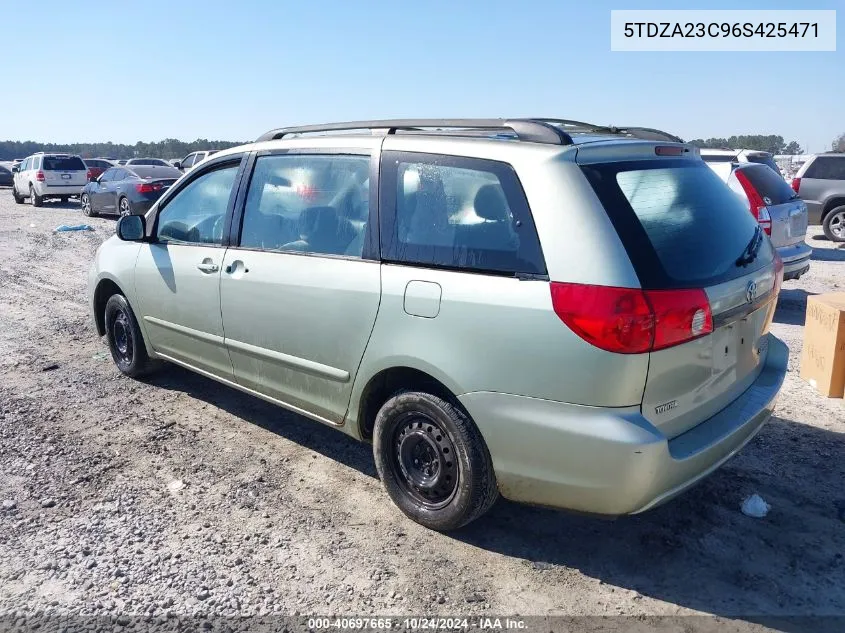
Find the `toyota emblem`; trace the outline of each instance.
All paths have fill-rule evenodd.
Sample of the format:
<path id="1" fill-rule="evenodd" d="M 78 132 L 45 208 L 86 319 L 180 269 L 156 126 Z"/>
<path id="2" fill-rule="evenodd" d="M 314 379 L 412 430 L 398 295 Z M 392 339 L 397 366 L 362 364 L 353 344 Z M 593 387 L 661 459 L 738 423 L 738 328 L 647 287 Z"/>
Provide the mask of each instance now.
<path id="1" fill-rule="evenodd" d="M 757 293 L 757 285 L 756 281 L 752 280 L 748 282 L 746 290 L 746 299 L 748 303 L 752 303 L 756 297 Z"/>

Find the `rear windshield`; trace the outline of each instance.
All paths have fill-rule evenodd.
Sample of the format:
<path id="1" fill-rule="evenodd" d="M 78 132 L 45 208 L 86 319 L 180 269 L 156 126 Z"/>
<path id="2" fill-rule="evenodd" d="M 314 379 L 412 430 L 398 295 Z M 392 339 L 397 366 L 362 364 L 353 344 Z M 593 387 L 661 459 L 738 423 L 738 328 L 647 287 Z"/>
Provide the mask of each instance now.
<path id="1" fill-rule="evenodd" d="M 42 169 L 46 171 L 86 171 L 87 169 L 81 158 L 75 156 L 73 157 L 57 157 L 45 156 L 43 159 L 43 165 Z"/>
<path id="2" fill-rule="evenodd" d="M 747 158 L 749 162 L 759 164 L 766 165 L 775 172 L 779 176 L 781 172 L 779 167 L 770 154 L 747 154 Z"/>
<path id="3" fill-rule="evenodd" d="M 739 277 L 770 264 L 774 253 L 769 240 L 764 240 L 753 263 L 744 267 L 738 266 L 736 262 L 754 236 L 757 223 L 745 205 L 713 171 L 702 162 L 683 159 L 674 159 L 623 162 L 582 166 L 583 170 L 604 206 L 622 241 L 644 288 L 706 287 Z"/>
<path id="4" fill-rule="evenodd" d="M 145 165 L 149 166 L 151 165 L 168 166 L 169 164 L 162 160 L 158 159 L 151 158 L 149 159 L 134 159 L 128 164 L 135 166 L 141 165 Z"/>
<path id="5" fill-rule="evenodd" d="M 797 198 L 798 196 L 779 174 L 772 171 L 769 167 L 762 165 L 751 165 L 740 170 L 748 179 L 757 191 L 767 205 L 777 205 L 785 203 Z"/>
<path id="6" fill-rule="evenodd" d="M 172 167 L 146 166 L 139 166 L 132 164 L 132 172 L 144 179 L 178 179 L 182 174 L 180 171 Z"/>

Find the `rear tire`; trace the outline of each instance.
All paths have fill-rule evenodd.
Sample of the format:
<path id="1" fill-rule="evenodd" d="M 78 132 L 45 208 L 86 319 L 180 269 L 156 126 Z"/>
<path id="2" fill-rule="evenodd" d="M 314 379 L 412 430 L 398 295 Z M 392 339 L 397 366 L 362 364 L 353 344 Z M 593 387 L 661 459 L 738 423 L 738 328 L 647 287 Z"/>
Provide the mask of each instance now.
<path id="1" fill-rule="evenodd" d="M 828 239 L 835 242 L 845 242 L 845 204 L 831 210 L 825 217 L 823 223 L 823 232 Z"/>
<path id="2" fill-rule="evenodd" d="M 80 201 L 81 209 L 84 215 L 88 217 L 93 217 L 97 215 L 93 210 L 90 200 L 89 196 L 86 192 L 81 195 Z"/>
<path id="3" fill-rule="evenodd" d="M 43 198 L 35 193 L 34 189 L 31 184 L 29 189 L 30 197 L 30 203 L 35 207 L 39 207 L 43 206 Z"/>
<path id="4" fill-rule="evenodd" d="M 140 378 L 158 369 L 159 363 L 150 359 L 136 318 L 124 295 L 116 294 L 111 296 L 106 304 L 104 312 L 105 316 L 104 320 L 107 340 L 112 357 L 119 370 L 124 374 L 133 378 Z"/>
<path id="5" fill-rule="evenodd" d="M 118 211 L 120 217 L 128 216 L 133 214 L 131 203 L 125 197 L 121 197 L 118 202 Z"/>
<path id="6" fill-rule="evenodd" d="M 498 492 L 491 458 L 480 432 L 468 415 L 457 406 L 429 393 L 407 391 L 393 396 L 382 406 L 375 419 L 373 449 L 377 470 L 388 494 L 403 513 L 420 524 L 433 530 L 444 531 L 457 529 L 480 517 L 492 507 L 498 497 Z"/>

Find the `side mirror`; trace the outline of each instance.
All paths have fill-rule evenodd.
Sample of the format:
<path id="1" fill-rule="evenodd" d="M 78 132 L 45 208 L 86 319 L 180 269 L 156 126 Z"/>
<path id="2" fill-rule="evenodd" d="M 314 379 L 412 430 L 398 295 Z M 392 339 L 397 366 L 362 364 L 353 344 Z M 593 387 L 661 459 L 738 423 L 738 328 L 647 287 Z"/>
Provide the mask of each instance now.
<path id="1" fill-rule="evenodd" d="M 18 173 L 19 171 L 19 167 L 16 165 L 11 168 L 11 172 L 14 173 Z"/>
<path id="2" fill-rule="evenodd" d="M 145 221 L 143 216 L 135 215 L 128 215 L 120 218 L 117 223 L 116 228 L 116 233 L 119 239 L 125 241 L 143 241 L 145 237 Z"/>
<path id="3" fill-rule="evenodd" d="M 182 169 L 181 161 L 178 161 L 178 160 L 174 162 L 173 165 L 176 169 Z"/>

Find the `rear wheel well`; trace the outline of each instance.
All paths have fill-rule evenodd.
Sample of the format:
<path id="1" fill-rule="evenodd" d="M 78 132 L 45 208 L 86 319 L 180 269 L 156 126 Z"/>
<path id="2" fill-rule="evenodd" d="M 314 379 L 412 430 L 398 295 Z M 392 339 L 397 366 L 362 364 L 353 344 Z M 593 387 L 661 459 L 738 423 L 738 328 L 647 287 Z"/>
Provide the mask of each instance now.
<path id="1" fill-rule="evenodd" d="M 103 279 L 97 286 L 94 295 L 94 310 L 95 322 L 97 333 L 101 336 L 105 334 L 105 307 L 109 298 L 115 294 L 125 295 L 116 283 L 108 279 Z"/>
<path id="2" fill-rule="evenodd" d="M 821 218 L 823 222 L 825 216 L 831 211 L 835 208 L 840 206 L 845 205 L 845 197 L 836 197 L 826 202 L 822 212 Z"/>
<path id="3" fill-rule="evenodd" d="M 394 367 L 380 372 L 372 377 L 364 389 L 360 401 L 358 423 L 361 438 L 371 440 L 376 417 L 383 404 L 399 391 L 417 391 L 424 392 L 437 396 L 463 410 L 461 405 L 454 394 L 442 383 L 430 375 L 422 371 L 407 367 Z"/>

